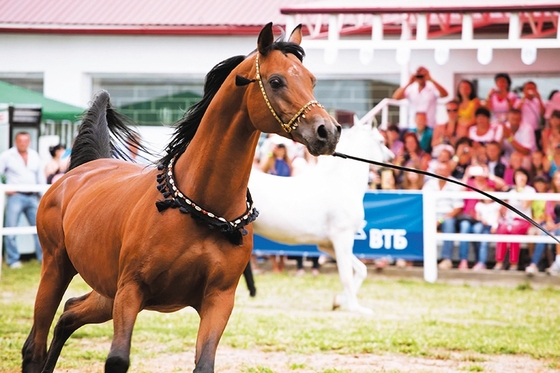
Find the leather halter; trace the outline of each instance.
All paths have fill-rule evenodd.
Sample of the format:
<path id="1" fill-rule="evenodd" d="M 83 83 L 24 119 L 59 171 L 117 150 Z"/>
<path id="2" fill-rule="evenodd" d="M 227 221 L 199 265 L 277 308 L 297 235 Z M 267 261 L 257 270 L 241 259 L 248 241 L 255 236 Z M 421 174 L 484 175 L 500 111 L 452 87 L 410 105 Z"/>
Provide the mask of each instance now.
<path id="1" fill-rule="evenodd" d="M 256 79 L 259 83 L 260 88 L 264 99 L 269 109 L 273 116 L 279 123 L 284 130 L 289 133 L 294 130 L 298 127 L 300 118 L 305 118 L 305 112 L 316 106 L 324 108 L 318 101 L 314 100 L 310 101 L 306 104 L 286 123 L 283 122 L 277 114 L 271 104 L 266 93 L 262 80 L 260 73 L 259 62 L 259 55 L 257 52 L 255 61 L 256 69 Z"/>

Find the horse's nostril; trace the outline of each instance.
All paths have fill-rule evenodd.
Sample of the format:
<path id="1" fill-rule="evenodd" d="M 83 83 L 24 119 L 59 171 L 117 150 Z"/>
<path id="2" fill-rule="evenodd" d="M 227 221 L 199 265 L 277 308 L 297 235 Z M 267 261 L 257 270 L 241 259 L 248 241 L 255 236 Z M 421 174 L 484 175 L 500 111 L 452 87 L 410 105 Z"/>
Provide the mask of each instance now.
<path id="1" fill-rule="evenodd" d="M 328 132 L 325 127 L 324 125 L 320 125 L 317 130 L 318 137 L 321 138 L 326 139 L 328 136 Z"/>
<path id="2" fill-rule="evenodd" d="M 342 126 L 338 124 L 337 126 L 336 124 L 336 126 L 337 131 L 340 135 L 342 131 Z"/>

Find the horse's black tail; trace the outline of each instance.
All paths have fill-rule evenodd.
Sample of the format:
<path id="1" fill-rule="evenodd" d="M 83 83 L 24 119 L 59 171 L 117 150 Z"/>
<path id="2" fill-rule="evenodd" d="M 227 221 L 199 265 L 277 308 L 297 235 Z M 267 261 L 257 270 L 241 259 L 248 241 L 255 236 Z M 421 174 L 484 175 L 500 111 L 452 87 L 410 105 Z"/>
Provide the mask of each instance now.
<path id="1" fill-rule="evenodd" d="M 135 126 L 132 120 L 114 110 L 110 102 L 110 96 L 107 91 L 101 90 L 94 98 L 89 109 L 84 113 L 78 134 L 73 143 L 70 161 L 69 170 L 96 159 L 116 157 L 131 160 L 125 149 L 128 146 L 144 150 L 144 148 L 140 143 L 140 137 L 136 131 L 128 126 Z"/>

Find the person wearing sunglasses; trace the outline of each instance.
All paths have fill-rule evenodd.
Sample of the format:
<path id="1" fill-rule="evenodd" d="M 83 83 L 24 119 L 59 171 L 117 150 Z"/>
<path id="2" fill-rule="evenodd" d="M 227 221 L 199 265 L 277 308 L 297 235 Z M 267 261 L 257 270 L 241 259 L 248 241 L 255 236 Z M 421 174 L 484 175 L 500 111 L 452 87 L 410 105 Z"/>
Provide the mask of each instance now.
<path id="1" fill-rule="evenodd" d="M 447 122 L 436 125 L 434 128 L 432 139 L 432 148 L 435 148 L 437 145 L 444 144 L 455 146 L 456 139 L 460 137 L 467 136 L 466 132 L 460 135 L 458 131 L 458 101 L 453 100 L 446 103 L 446 109 L 448 117 Z"/>

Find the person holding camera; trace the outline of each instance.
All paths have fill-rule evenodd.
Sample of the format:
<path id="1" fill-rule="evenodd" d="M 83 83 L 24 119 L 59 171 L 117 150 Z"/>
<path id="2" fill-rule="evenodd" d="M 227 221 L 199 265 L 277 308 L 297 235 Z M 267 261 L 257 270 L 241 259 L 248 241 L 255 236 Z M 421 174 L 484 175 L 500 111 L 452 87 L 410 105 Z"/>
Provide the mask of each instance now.
<path id="1" fill-rule="evenodd" d="M 545 106 L 537 89 L 537 85 L 532 81 L 526 81 L 523 86 L 522 97 L 514 103 L 514 108 L 519 109 L 521 112 L 523 122 L 529 124 L 533 130 L 535 135 L 535 139 L 540 140 L 541 128 L 541 124 L 545 110 Z M 537 143 L 540 149 L 542 149 L 542 144 Z"/>
<path id="2" fill-rule="evenodd" d="M 401 100 L 406 98 L 409 102 L 409 126 L 415 126 L 414 120 L 416 112 L 422 112 L 426 113 L 428 127 L 433 129 L 436 124 L 436 115 L 437 99 L 447 97 L 449 92 L 432 78 L 428 70 L 424 67 L 420 67 L 411 76 L 408 83 L 404 86 L 397 89 L 393 95 L 393 99 Z"/>

